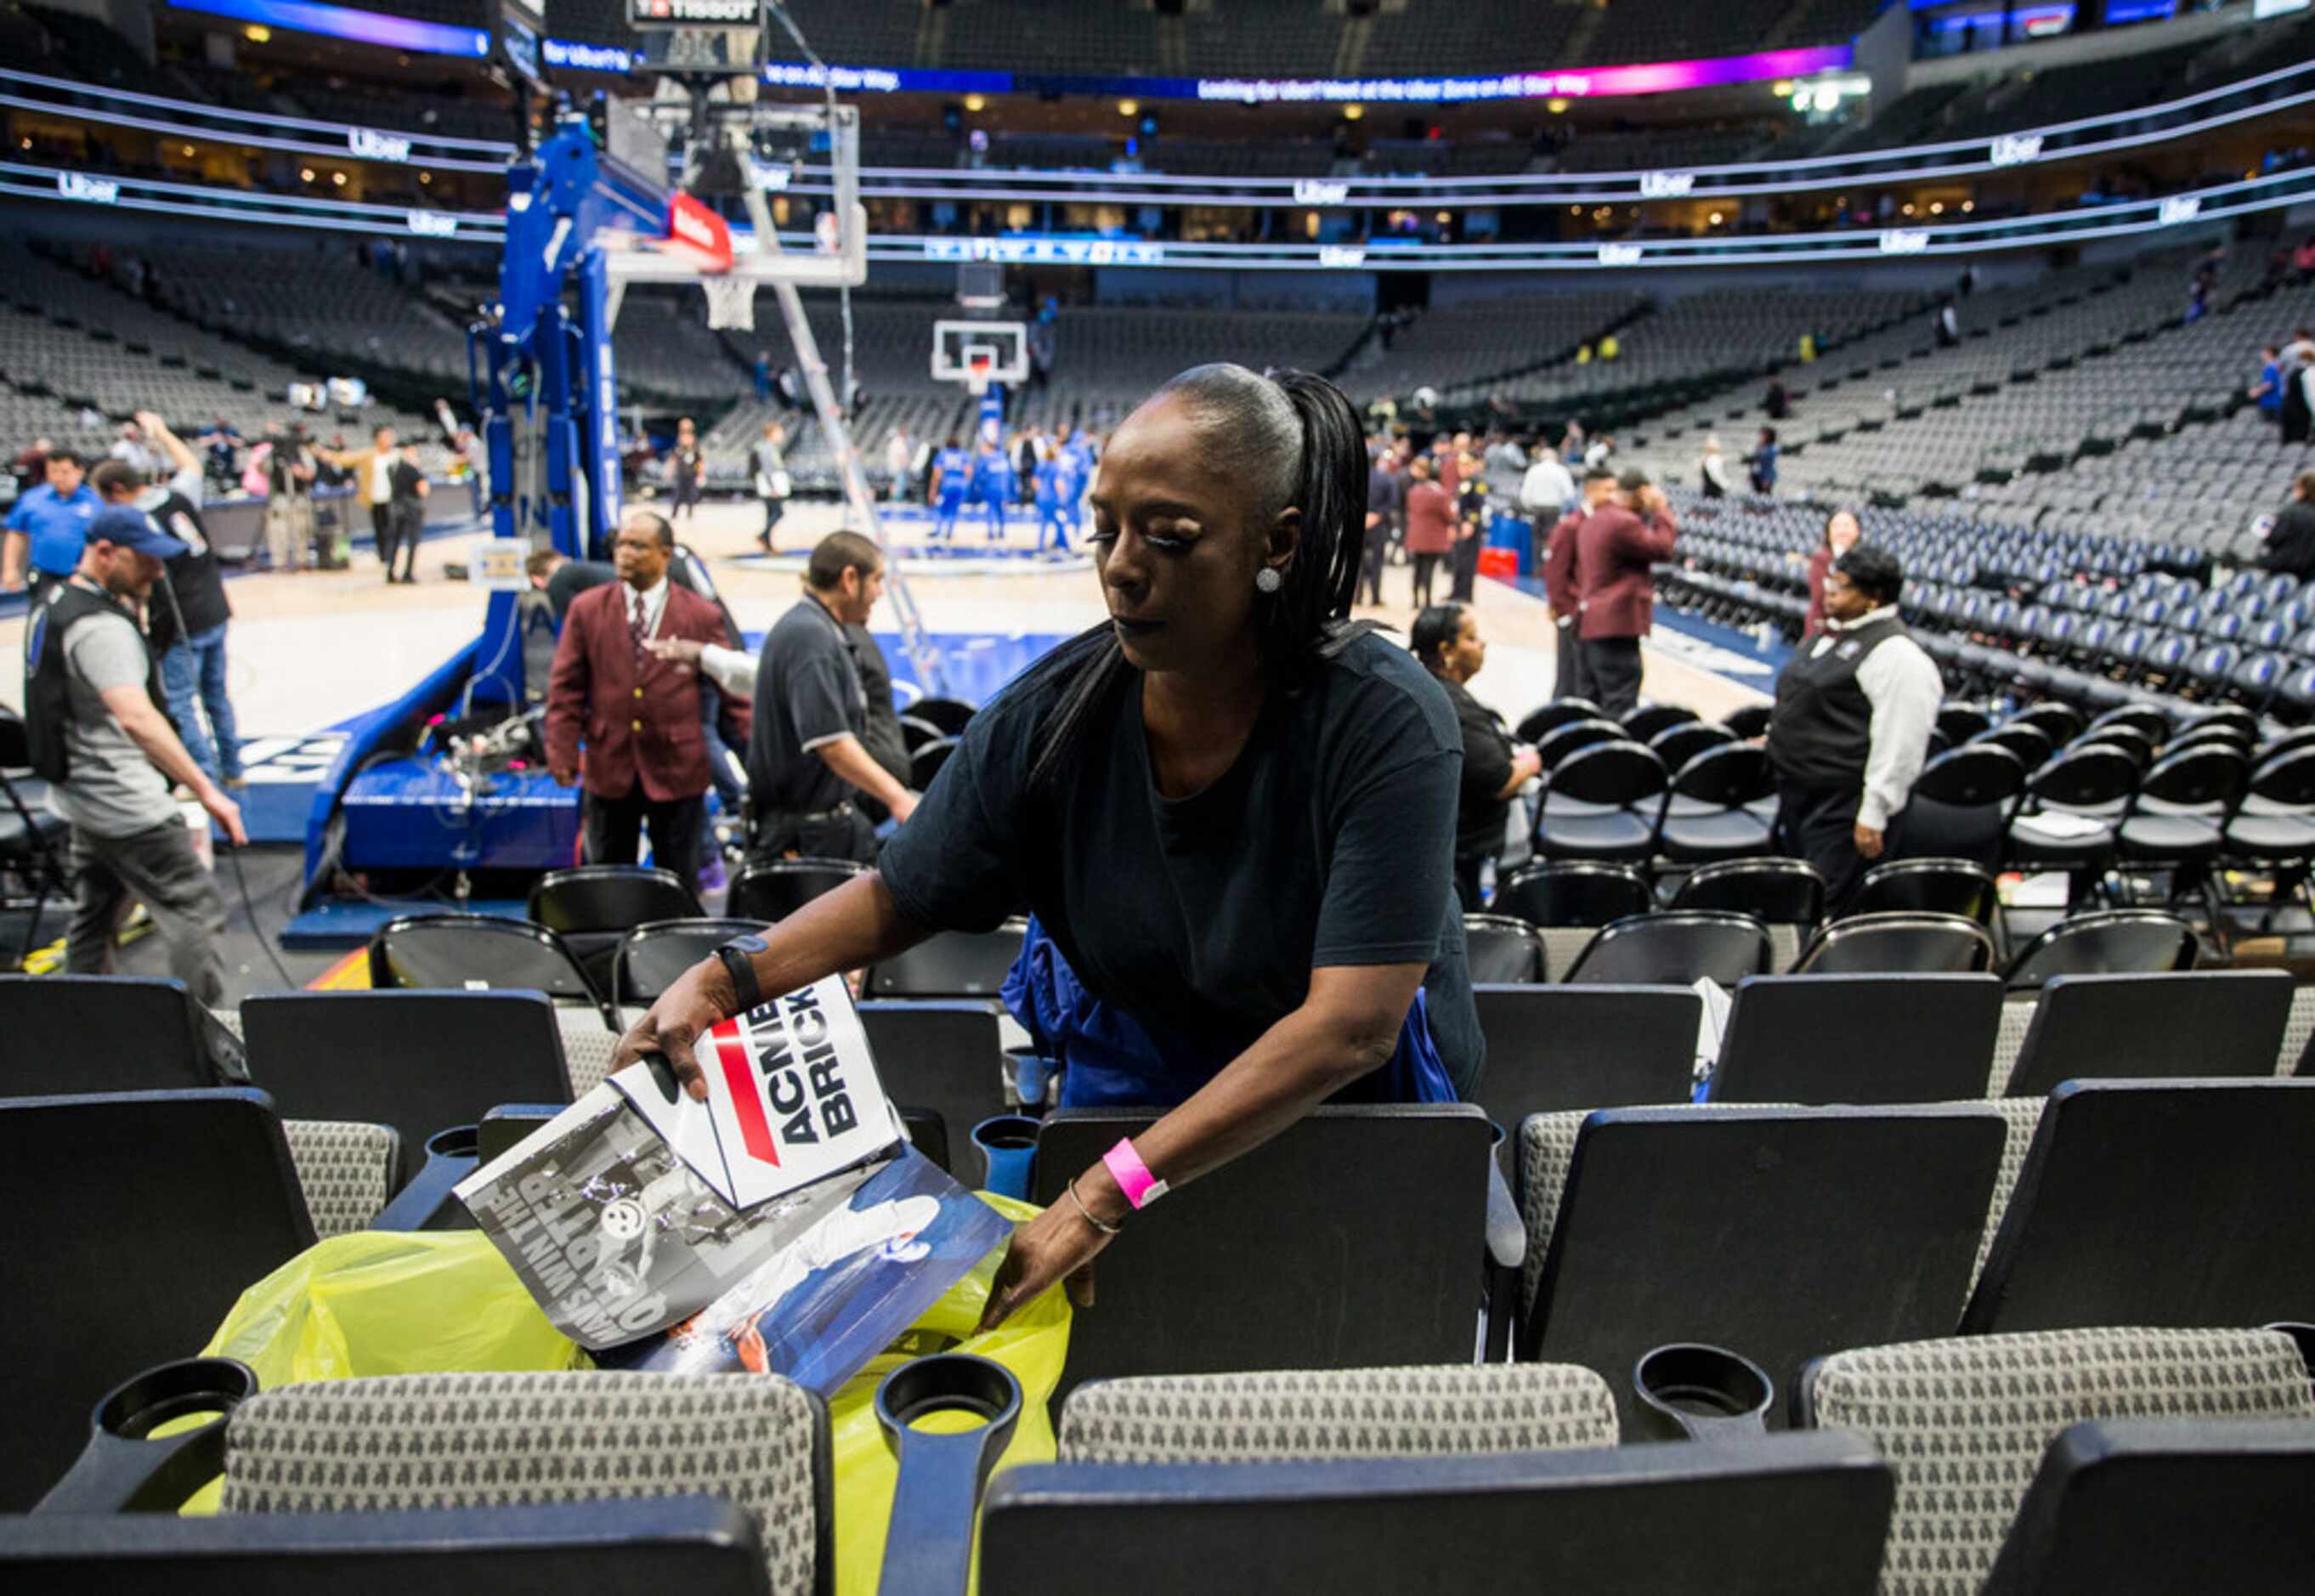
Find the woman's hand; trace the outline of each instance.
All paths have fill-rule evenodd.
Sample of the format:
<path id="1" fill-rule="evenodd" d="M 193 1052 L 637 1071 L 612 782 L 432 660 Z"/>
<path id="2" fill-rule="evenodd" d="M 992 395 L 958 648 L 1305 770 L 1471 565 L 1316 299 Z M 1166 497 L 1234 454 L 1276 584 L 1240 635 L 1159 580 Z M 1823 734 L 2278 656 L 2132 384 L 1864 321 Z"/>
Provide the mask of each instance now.
<path id="1" fill-rule="evenodd" d="M 1066 1193 L 1043 1212 L 1018 1228 L 992 1284 L 988 1305 L 976 1334 L 990 1330 L 1060 1281 L 1065 1281 L 1072 1303 L 1084 1309 L 1095 1306 L 1094 1260 L 1114 1237 L 1095 1227 Z M 1078 1175 L 1076 1186 L 1081 1201 L 1105 1224 L 1117 1224 L 1131 1210 L 1104 1169 Z"/>
<path id="2" fill-rule="evenodd" d="M 734 1012 L 738 1002 L 730 974 L 718 959 L 711 958 L 692 967 L 678 979 L 622 1038 L 611 1063 L 614 1072 L 641 1060 L 645 1054 L 657 1051 L 666 1057 L 680 1084 L 695 1100 L 705 1101 L 708 1093 L 693 1050 L 697 1039 Z"/>

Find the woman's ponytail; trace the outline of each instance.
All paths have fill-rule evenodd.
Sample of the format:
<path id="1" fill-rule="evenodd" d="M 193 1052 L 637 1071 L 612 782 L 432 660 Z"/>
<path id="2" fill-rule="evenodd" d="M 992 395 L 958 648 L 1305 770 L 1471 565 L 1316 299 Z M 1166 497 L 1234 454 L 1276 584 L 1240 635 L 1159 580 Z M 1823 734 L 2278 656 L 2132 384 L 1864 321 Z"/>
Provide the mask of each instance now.
<path id="1" fill-rule="evenodd" d="M 1367 509 L 1368 464 L 1363 433 L 1355 411 L 1342 391 L 1322 377 L 1290 368 L 1268 374 L 1293 409 L 1299 429 L 1299 469 L 1286 501 L 1300 510 L 1299 540 L 1279 591 L 1257 601 L 1264 658 L 1293 681 L 1335 652 L 1354 634 L 1346 628 L 1360 578 Z"/>

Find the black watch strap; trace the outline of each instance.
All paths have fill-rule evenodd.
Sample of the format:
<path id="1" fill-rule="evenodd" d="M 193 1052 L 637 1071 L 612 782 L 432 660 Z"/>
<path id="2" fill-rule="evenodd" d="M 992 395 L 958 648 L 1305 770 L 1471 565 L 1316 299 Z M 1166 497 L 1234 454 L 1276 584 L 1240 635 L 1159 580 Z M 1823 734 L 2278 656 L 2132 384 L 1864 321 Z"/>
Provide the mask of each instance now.
<path id="1" fill-rule="evenodd" d="M 760 936 L 750 935 L 735 938 L 715 949 L 715 955 L 723 965 L 732 982 L 737 1002 L 735 1015 L 744 1015 L 762 1005 L 764 997 L 752 963 L 752 955 L 766 951 L 767 944 Z"/>

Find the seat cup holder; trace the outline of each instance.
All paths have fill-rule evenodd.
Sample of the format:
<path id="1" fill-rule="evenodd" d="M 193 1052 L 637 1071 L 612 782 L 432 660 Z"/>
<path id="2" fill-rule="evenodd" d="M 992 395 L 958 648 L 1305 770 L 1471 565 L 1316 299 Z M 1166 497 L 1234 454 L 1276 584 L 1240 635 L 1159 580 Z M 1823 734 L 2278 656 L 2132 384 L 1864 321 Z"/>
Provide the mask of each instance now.
<path id="1" fill-rule="evenodd" d="M 93 1410 L 91 1439 L 71 1469 L 40 1503 L 36 1512 L 112 1514 L 133 1512 L 173 1512 L 223 1470 L 226 1423 L 234 1408 L 259 1390 L 258 1376 L 244 1364 L 225 1358 L 196 1358 L 166 1363 L 138 1374 L 111 1391 Z M 214 1414 L 208 1423 L 156 1440 L 152 1432 L 189 1415 Z"/>
<path id="2" fill-rule="evenodd" d="M 478 1159 L 480 1155 L 480 1129 L 478 1125 L 463 1125 L 448 1128 L 429 1137 L 424 1145 L 429 1160 L 439 1158 Z"/>
<path id="3" fill-rule="evenodd" d="M 985 1168 L 983 1188 L 994 1193 L 1024 1201 L 1030 1201 L 1039 1122 L 1026 1115 L 1007 1113 L 993 1116 L 974 1125 L 971 1138 L 983 1157 Z"/>
<path id="4" fill-rule="evenodd" d="M 887 1444 L 897 1459 L 898 1474 L 878 1590 L 882 1596 L 962 1596 L 968 1583 L 980 1494 L 989 1473 L 1012 1437 L 1023 1409 L 1023 1390 L 1012 1372 L 990 1360 L 969 1354 L 945 1353 L 910 1361 L 887 1375 L 875 1392 L 874 1409 Z M 969 1431 L 945 1434 L 911 1427 L 927 1417 L 946 1413 L 969 1414 L 982 1422 Z"/>
<path id="5" fill-rule="evenodd" d="M 1766 1432 L 1765 1416 L 1774 1399 L 1774 1384 L 1757 1364 L 1726 1349 L 1699 1343 L 1672 1343 L 1646 1352 L 1634 1365 L 1633 1384 L 1640 1403 L 1638 1418 L 1650 1439 L 1704 1441 L 1747 1437 Z"/>

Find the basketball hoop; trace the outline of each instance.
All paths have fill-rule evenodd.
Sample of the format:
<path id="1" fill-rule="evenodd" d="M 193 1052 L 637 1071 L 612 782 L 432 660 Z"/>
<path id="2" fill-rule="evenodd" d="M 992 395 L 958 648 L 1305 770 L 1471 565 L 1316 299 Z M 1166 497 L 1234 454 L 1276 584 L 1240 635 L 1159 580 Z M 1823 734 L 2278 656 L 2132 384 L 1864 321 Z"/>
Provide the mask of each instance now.
<path id="1" fill-rule="evenodd" d="M 750 276 L 726 273 L 719 275 L 703 274 L 700 280 L 707 299 L 707 325 L 712 329 L 754 330 L 753 307 L 757 279 Z"/>

